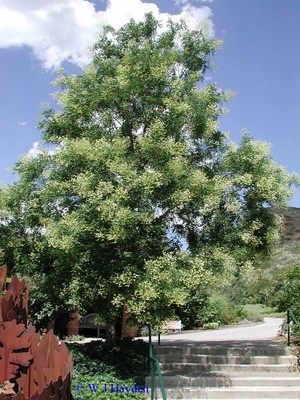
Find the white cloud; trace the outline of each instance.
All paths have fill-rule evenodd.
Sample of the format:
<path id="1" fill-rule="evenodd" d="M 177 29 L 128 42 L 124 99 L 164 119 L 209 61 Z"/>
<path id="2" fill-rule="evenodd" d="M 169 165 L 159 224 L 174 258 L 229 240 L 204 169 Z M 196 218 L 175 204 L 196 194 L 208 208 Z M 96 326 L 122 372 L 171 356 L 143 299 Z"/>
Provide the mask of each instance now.
<path id="1" fill-rule="evenodd" d="M 40 152 L 41 152 L 39 148 L 39 142 L 34 142 L 32 148 L 28 151 L 27 156 L 34 158 L 37 157 Z"/>
<path id="2" fill-rule="evenodd" d="M 183 4 L 185 4 L 189 3 L 189 0 L 174 0 L 174 3 L 179 6 Z"/>
<path id="3" fill-rule="evenodd" d="M 18 125 L 21 126 L 26 126 L 27 124 L 27 122 L 23 121 L 25 122 L 19 122 Z"/>
<path id="4" fill-rule="evenodd" d="M 182 5 L 186 4 L 190 4 L 190 0 L 174 0 L 174 3 L 179 6 Z M 213 3 L 215 1 L 213 0 L 193 0 L 194 2 L 199 3 L 205 3 L 205 2 L 209 3 Z"/>
<path id="5" fill-rule="evenodd" d="M 41 147 L 39 144 L 39 142 L 33 142 L 32 148 L 27 152 L 26 156 L 34 158 L 46 151 L 51 156 L 57 153 L 63 146 L 61 145 L 54 145 L 46 147 Z"/>
<path id="6" fill-rule="evenodd" d="M 206 6 L 193 7 L 186 1 L 181 2 L 181 13 L 176 15 L 160 13 L 158 6 L 153 3 L 144 3 L 140 0 L 109 0 L 106 11 L 97 11 L 93 3 L 85 0 L 0 0 L 0 48 L 8 48 L 14 46 L 28 46 L 32 49 L 34 54 L 43 64 L 45 68 L 58 67 L 65 59 L 80 66 L 86 65 L 89 60 L 86 48 L 93 40 L 101 24 L 108 23 L 118 28 L 131 19 L 141 20 L 146 12 L 152 12 L 156 17 L 165 22 L 170 18 L 174 20 L 189 16 L 189 23 L 192 28 L 205 19 L 209 19 L 209 27 L 212 33 L 213 27 L 211 19 L 212 13 L 210 8 Z"/>

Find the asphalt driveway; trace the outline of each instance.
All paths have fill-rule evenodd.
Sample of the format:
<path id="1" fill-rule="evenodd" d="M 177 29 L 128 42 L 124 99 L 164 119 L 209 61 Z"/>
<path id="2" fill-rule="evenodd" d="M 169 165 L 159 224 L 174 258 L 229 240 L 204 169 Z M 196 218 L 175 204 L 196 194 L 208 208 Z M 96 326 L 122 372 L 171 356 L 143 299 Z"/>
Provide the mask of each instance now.
<path id="1" fill-rule="evenodd" d="M 277 337 L 283 322 L 283 318 L 277 318 L 265 317 L 264 322 L 252 325 L 234 326 L 227 327 L 214 330 L 201 330 L 193 332 L 181 333 L 166 335 L 161 335 L 161 344 L 168 344 L 178 342 L 207 342 L 214 341 L 218 342 L 227 341 L 242 341 L 247 340 L 251 341 L 268 340 L 273 340 Z M 158 341 L 157 335 L 152 337 L 153 343 Z"/>

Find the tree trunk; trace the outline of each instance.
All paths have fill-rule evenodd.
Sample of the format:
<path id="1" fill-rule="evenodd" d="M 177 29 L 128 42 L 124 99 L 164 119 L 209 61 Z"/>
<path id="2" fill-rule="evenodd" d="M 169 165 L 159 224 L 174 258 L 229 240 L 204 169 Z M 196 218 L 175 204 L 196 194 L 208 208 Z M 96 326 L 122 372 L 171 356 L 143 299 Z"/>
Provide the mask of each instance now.
<path id="1" fill-rule="evenodd" d="M 114 347 L 116 345 L 116 341 L 115 326 L 114 324 L 107 324 L 106 329 L 106 344 L 110 347 Z"/>

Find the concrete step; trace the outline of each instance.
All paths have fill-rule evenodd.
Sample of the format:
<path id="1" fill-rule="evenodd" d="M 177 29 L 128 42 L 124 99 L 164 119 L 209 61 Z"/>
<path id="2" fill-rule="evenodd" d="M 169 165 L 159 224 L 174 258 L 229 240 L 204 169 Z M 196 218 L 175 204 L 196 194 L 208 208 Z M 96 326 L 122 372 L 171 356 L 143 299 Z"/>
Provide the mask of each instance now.
<path id="1" fill-rule="evenodd" d="M 175 354 L 171 353 L 157 356 L 160 362 L 160 363 L 164 364 L 174 362 L 188 363 L 211 364 L 293 364 L 291 365 L 297 364 L 297 358 L 291 355 L 269 356 L 256 356 L 222 355 L 212 355 L 190 354 L 186 355 L 182 354 Z"/>
<path id="2" fill-rule="evenodd" d="M 250 399 L 254 400 L 263 399 L 274 399 L 275 397 L 278 399 L 300 399 L 300 388 L 295 391 L 295 388 L 277 387 L 270 386 L 262 388 L 257 387 L 229 388 L 206 388 L 200 389 L 191 387 L 171 389 L 166 389 L 167 399 L 223 399 L 221 400 L 230 399 Z M 159 390 L 156 390 L 155 395 L 155 399 L 162 399 L 161 394 Z"/>
<path id="3" fill-rule="evenodd" d="M 257 400 L 270 399 L 275 400 L 300 399 L 300 377 L 297 357 L 293 355 L 291 350 L 281 344 L 261 341 L 261 342 L 194 343 L 175 345 L 156 346 L 154 350 L 155 356 L 159 359 L 161 367 L 168 400 L 176 399 L 197 400 L 195 399 L 224 400 L 230 399 L 237 400 Z M 161 395 L 157 377 L 155 383 L 155 399 L 161 399 Z M 151 387 L 151 380 L 149 376 L 146 381 L 146 386 Z"/>
<path id="4" fill-rule="evenodd" d="M 274 373 L 295 372 L 298 370 L 298 366 L 295 364 L 255 364 L 209 364 L 185 363 L 181 363 L 176 362 L 172 363 L 161 363 L 161 368 L 163 371 L 163 373 L 168 372 L 168 373 L 172 372 L 177 374 L 190 376 L 188 374 L 194 372 L 198 373 L 205 372 L 222 372 L 227 373 L 235 371 L 240 372 L 246 373 L 250 373 L 255 370 L 257 374 L 258 373 L 264 374 L 267 373 Z"/>
<path id="5" fill-rule="evenodd" d="M 200 376 L 194 377 L 177 375 L 175 376 L 164 376 L 163 381 L 166 388 L 203 387 L 208 387 L 212 388 L 217 387 L 256 387 L 267 387 L 269 386 L 276 387 L 280 386 L 285 387 L 293 387 L 300 388 L 300 374 L 295 375 L 283 376 L 282 375 L 265 377 L 257 376 Z M 151 378 L 147 376 L 146 382 L 146 386 L 151 387 Z M 158 387 L 159 383 L 158 378 L 155 378 L 155 387 Z"/>
<path id="6" fill-rule="evenodd" d="M 226 346 L 214 345 L 210 346 L 206 345 L 202 345 L 196 344 L 198 345 L 166 346 L 155 346 L 153 349 L 156 356 L 172 354 L 180 355 L 178 354 L 187 355 L 194 355 L 198 354 L 202 355 L 231 356 L 246 356 L 250 357 L 255 356 L 283 356 L 291 354 L 291 350 L 287 347 L 280 345 L 265 345 L 267 346 L 260 345 L 256 347 L 252 346 L 243 347 L 239 344 L 240 345 L 236 347 L 232 346 Z"/>

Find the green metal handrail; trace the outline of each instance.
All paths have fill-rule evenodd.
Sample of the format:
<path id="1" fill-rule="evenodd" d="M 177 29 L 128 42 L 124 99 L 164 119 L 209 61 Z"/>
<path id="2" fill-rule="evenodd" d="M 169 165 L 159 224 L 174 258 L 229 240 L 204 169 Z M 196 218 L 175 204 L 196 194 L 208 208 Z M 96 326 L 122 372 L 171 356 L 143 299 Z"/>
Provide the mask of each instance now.
<path id="1" fill-rule="evenodd" d="M 288 308 L 287 313 L 287 320 L 288 338 L 288 346 L 292 345 L 291 344 L 291 322 L 297 326 L 300 327 L 300 325 L 293 312 L 291 308 Z"/>
<path id="2" fill-rule="evenodd" d="M 158 359 L 154 357 L 153 356 L 153 350 L 151 332 L 151 328 L 152 327 L 148 326 L 149 332 L 149 359 L 151 363 L 151 400 L 154 400 L 155 382 L 155 368 L 156 370 L 159 381 L 159 384 L 163 400 L 167 400 L 167 398 L 165 388 L 163 382 L 161 371 Z"/>

